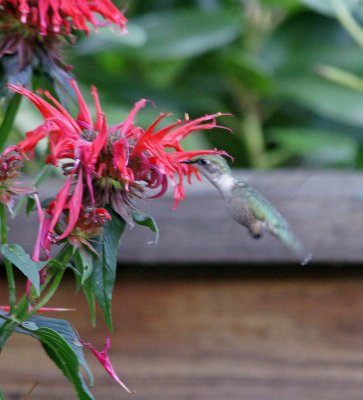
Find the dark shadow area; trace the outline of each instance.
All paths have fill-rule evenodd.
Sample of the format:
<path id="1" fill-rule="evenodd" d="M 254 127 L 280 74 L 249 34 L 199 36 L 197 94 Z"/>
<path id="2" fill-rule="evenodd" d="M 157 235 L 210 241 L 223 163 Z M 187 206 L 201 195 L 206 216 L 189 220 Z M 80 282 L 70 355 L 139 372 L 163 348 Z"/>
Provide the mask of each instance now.
<path id="1" fill-rule="evenodd" d="M 232 264 L 189 264 L 191 265 L 179 264 L 144 265 L 136 264 L 120 264 L 118 268 L 118 279 L 125 279 L 156 280 L 203 280 L 224 279 L 257 280 L 316 279 L 323 280 L 350 279 L 354 278 L 363 279 L 363 264 L 335 265 L 314 264 L 305 266 L 293 264 L 274 264 L 266 265 L 252 264 L 248 265 Z"/>
<path id="2" fill-rule="evenodd" d="M 313 264 L 305 266 L 301 266 L 296 264 L 249 264 L 245 265 L 235 264 L 193 264 L 187 265 L 178 263 L 153 265 L 134 264 L 128 263 L 118 265 L 117 276 L 117 280 L 149 281 L 172 280 L 177 281 L 228 280 L 282 280 L 346 280 L 354 278 L 361 280 L 363 277 L 363 265 L 359 263 L 355 264 L 336 264 L 332 265 L 320 264 Z M 73 279 L 73 273 L 70 269 L 63 277 L 68 280 Z M 0 275 L 1 281 L 6 279 L 4 268 L 1 268 Z M 23 277 L 20 272 L 15 271 L 17 281 L 22 281 Z"/>

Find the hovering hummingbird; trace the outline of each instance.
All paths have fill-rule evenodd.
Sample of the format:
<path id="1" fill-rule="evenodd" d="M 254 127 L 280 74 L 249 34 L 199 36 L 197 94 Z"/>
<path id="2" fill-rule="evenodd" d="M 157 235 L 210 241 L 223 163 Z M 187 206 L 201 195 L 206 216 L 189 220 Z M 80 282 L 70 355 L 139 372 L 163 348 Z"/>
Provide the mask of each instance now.
<path id="1" fill-rule="evenodd" d="M 223 157 L 216 155 L 201 155 L 181 163 L 194 164 L 198 169 L 220 192 L 224 199 L 231 216 L 239 223 L 246 227 L 253 238 L 258 239 L 262 236 L 263 232 L 266 231 L 278 238 L 292 251 L 296 254 L 304 265 L 310 261 L 311 255 L 306 253 L 303 246 L 293 233 L 287 222 L 284 218 L 267 199 L 249 184 L 234 177 L 227 163 Z"/>

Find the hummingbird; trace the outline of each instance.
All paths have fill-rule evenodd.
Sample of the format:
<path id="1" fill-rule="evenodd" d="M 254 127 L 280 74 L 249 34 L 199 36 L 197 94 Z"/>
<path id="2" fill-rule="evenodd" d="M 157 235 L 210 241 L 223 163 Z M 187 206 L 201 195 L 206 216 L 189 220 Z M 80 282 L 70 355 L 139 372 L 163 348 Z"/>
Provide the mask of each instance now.
<path id="1" fill-rule="evenodd" d="M 182 161 L 182 163 L 191 164 L 195 165 L 202 175 L 206 177 L 220 192 L 233 219 L 247 228 L 251 236 L 256 239 L 261 238 L 265 230 L 276 237 L 287 247 L 299 257 L 303 266 L 311 260 L 311 254 L 306 253 L 302 244 L 292 231 L 289 225 L 285 219 L 267 199 L 252 186 L 234 177 L 226 161 L 222 156 L 216 155 L 201 155 L 190 160 Z"/>

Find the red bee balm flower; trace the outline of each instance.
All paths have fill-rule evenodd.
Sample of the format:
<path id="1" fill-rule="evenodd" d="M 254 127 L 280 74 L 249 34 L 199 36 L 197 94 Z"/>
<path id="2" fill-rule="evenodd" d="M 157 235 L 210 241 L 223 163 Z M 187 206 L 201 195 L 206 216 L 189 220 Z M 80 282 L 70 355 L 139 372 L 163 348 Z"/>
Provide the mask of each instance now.
<path id="1" fill-rule="evenodd" d="M 110 0 L 10 0 L 0 0 L 0 7 L 2 14 L 11 14 L 23 24 L 36 30 L 40 35 L 44 36 L 50 33 L 58 33 L 69 34 L 72 29 L 82 30 L 88 33 L 90 29 L 87 23 L 91 24 L 95 27 L 104 25 L 108 23 L 113 23 L 117 25 L 124 31 L 127 20 L 121 11 L 116 8 Z M 104 18 L 104 21 L 98 21 L 94 14 L 98 14 Z"/>
<path id="2" fill-rule="evenodd" d="M 89 33 L 91 24 L 94 28 L 111 24 L 118 26 L 121 32 L 126 33 L 126 27 L 127 20 L 121 11 L 116 8 L 110 0 L 0 0 L 0 67 L 3 73 L 3 82 L 8 83 L 19 83 L 27 86 L 31 81 L 33 73 L 45 74 L 51 78 L 51 83 L 60 97 L 71 89 L 69 83 L 71 66 L 66 65 L 63 60 L 63 47 L 66 42 L 74 43 L 75 39 L 73 32 L 82 31 Z"/>
<path id="3" fill-rule="evenodd" d="M 180 141 L 196 130 L 208 130 L 218 127 L 215 119 L 222 114 L 207 115 L 191 121 L 187 116 L 184 120 L 178 120 L 172 124 L 158 129 L 158 123 L 171 114 L 163 114 L 145 130 L 134 125 L 134 118 L 141 108 L 148 102 L 144 99 L 137 102 L 124 122 L 112 127 L 107 127 L 106 118 L 101 108 L 96 88 L 91 88 L 96 109 L 96 120 L 93 122 L 90 112 L 75 82 L 71 83 L 77 95 L 80 112 L 75 120 L 48 92 L 40 91 L 53 105 L 27 89 L 18 85 L 10 85 L 10 89 L 27 97 L 38 109 L 45 120 L 43 124 L 26 134 L 26 138 L 17 145 L 22 153 L 31 157 L 36 146 L 45 137 L 49 138 L 50 152 L 47 162 L 61 168 L 67 179 L 47 211 L 48 218 L 44 222 L 48 236 L 53 240 L 61 240 L 70 234 L 76 226 L 82 209 L 88 212 L 108 205 L 128 223 L 132 225 L 133 198 L 154 198 L 162 195 L 166 192 L 168 177 L 174 186 L 175 208 L 179 200 L 184 199 L 183 177 L 187 176 L 189 183 L 193 173 L 197 174 L 196 167 L 179 162 L 203 154 L 220 154 L 225 152 L 213 150 L 183 151 Z M 54 233 L 56 225 L 61 221 L 63 226 L 62 232 L 56 237 Z M 65 212 L 67 217 L 60 218 Z"/>

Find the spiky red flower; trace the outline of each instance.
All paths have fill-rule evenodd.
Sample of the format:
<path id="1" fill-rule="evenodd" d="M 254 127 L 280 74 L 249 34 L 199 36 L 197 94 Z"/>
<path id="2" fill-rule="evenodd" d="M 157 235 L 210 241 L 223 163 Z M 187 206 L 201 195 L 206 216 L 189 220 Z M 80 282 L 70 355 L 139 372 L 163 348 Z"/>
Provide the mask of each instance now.
<path id="1" fill-rule="evenodd" d="M 127 20 L 121 11 L 116 8 L 110 0 L 0 0 L 0 68 L 2 72 L 2 83 L 19 83 L 27 86 L 31 81 L 33 73 L 48 76 L 59 97 L 71 90 L 69 82 L 71 78 L 70 73 L 71 67 L 63 61 L 63 46 L 65 42 L 75 43 L 74 31 L 83 31 L 88 34 L 91 24 L 95 28 L 106 25 L 113 24 L 119 27 L 120 31 L 125 33 Z"/>
<path id="2" fill-rule="evenodd" d="M 82 208 L 90 210 L 109 205 L 127 222 L 132 224 L 133 198 L 152 198 L 160 196 L 165 193 L 169 179 L 174 186 L 175 208 L 179 200 L 185 199 L 183 181 L 186 176 L 190 182 L 192 174 L 197 172 L 194 167 L 180 162 L 202 154 L 224 153 L 214 150 L 183 151 L 180 141 L 196 130 L 208 130 L 218 127 L 215 120 L 220 114 L 207 115 L 193 120 L 186 117 L 162 128 L 158 128 L 159 123 L 171 114 L 163 114 L 145 130 L 134 125 L 135 116 L 147 101 L 143 99 L 136 103 L 124 122 L 108 128 L 105 116 L 101 108 L 96 88 L 91 88 L 96 109 L 96 119 L 94 123 L 91 114 L 74 80 L 72 84 L 77 96 L 79 105 L 79 113 L 76 119 L 46 91 L 39 91 L 54 104 L 53 105 L 34 93 L 23 87 L 16 85 L 10 85 L 10 89 L 27 97 L 38 109 L 45 120 L 43 124 L 26 134 L 26 138 L 17 145 L 21 152 L 31 157 L 36 146 L 45 137 L 49 138 L 50 152 L 46 162 L 60 167 L 67 178 L 63 186 L 48 209 L 44 224 L 43 236 L 55 240 L 60 240 L 71 234 L 77 224 Z M 56 235 L 54 230 L 66 211 L 67 216 L 65 228 Z"/>
<path id="3" fill-rule="evenodd" d="M 25 31 L 32 29 L 34 34 L 45 36 L 49 34 L 59 33 L 68 34 L 74 29 L 84 31 L 88 33 L 90 29 L 88 24 L 92 24 L 95 27 L 102 26 L 108 23 L 112 23 L 117 25 L 124 31 L 127 20 L 121 11 L 117 9 L 113 3 L 109 0 L 7 0 L 0 0 L 0 9 L 3 16 L 3 20 L 7 22 L 9 29 L 15 27 L 9 25 L 10 21 L 9 17 L 12 16 L 22 24 Z M 98 20 L 96 14 L 102 16 L 104 21 Z"/>

